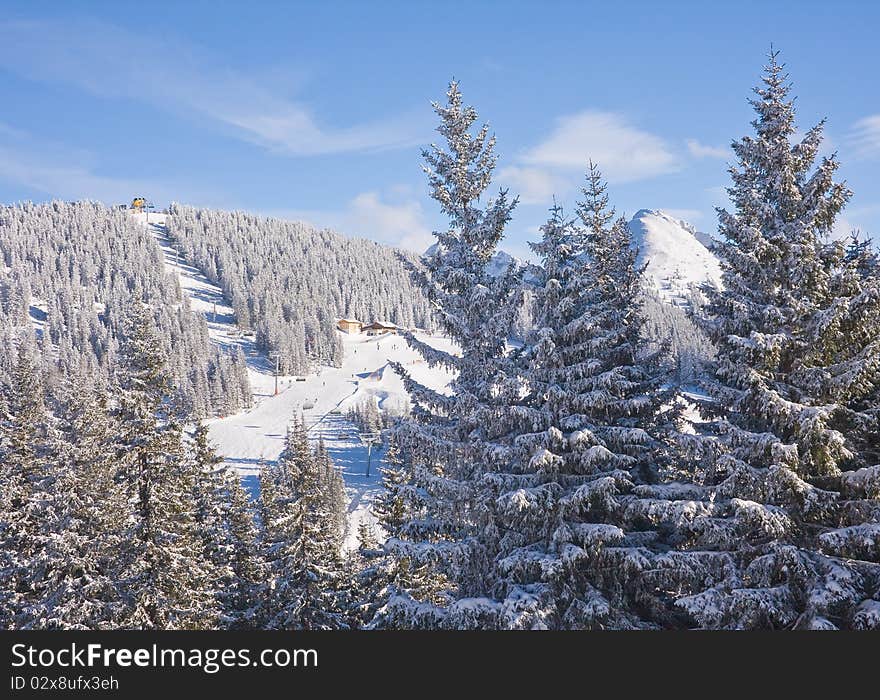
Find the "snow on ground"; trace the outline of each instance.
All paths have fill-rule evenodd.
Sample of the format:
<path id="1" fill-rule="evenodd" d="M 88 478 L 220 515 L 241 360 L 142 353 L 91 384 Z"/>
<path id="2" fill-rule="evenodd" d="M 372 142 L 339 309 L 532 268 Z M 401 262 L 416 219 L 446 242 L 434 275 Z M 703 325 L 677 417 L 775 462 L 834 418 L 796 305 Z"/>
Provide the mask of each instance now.
<path id="1" fill-rule="evenodd" d="M 244 337 L 236 325 L 233 310 L 225 301 L 221 289 L 207 280 L 198 269 L 182 262 L 165 230 L 165 214 L 149 213 L 149 227 L 163 251 L 166 270 L 177 273 L 182 290 L 189 295 L 192 309 L 205 315 L 212 341 L 230 350 L 239 345 L 245 353 L 255 406 L 241 413 L 208 421 L 210 438 L 226 464 L 238 470 L 245 485 L 255 497 L 258 491 L 258 477 L 261 461 L 276 461 L 282 450 L 288 425 L 294 417 L 303 415 L 312 441 L 323 439 L 331 458 L 344 476 L 349 503 L 349 528 L 346 538 L 346 548 L 355 547 L 358 524 L 363 520 L 374 521 L 370 505 L 381 489 L 382 446 L 370 450 L 359 440 L 357 428 L 344 416 L 347 410 L 366 398 L 375 399 L 381 409 L 395 411 L 407 403 L 403 382 L 388 364 L 393 361 L 403 364 L 415 379 L 437 390 L 442 390 L 452 377 L 445 370 L 428 368 L 420 356 L 401 337 L 391 334 L 369 337 L 364 334 L 343 335 L 344 360 L 341 367 L 320 367 L 316 373 L 302 377 L 279 376 L 276 396 L 272 362 L 256 350 L 252 337 Z M 445 338 L 419 333 L 418 338 L 440 349 L 455 351 L 453 344 Z M 131 214 L 146 226 L 146 214 Z"/>
<path id="2" fill-rule="evenodd" d="M 236 467 L 252 492 L 256 492 L 260 461 L 276 460 L 282 449 L 288 425 L 295 416 L 303 415 L 312 440 L 323 439 L 331 457 L 344 475 L 349 502 L 349 531 L 345 545 L 352 546 L 356 541 L 357 526 L 362 519 L 373 520 L 370 505 L 380 489 L 380 474 L 378 468 L 382 463 L 382 449 L 371 455 L 370 474 L 367 475 L 367 448 L 359 439 L 357 429 L 345 417 L 345 412 L 363 398 L 373 397 L 381 408 L 393 410 L 407 400 L 401 379 L 388 366 L 389 361 L 399 362 L 411 370 L 416 378 L 438 389 L 443 388 L 452 376 L 440 370 L 429 370 L 421 359 L 400 336 L 388 334 L 376 337 L 358 334 L 343 336 L 344 358 L 341 368 L 323 367 L 316 373 L 303 377 L 280 377 L 278 396 L 269 395 L 252 409 L 230 417 L 209 421 L 210 437 L 227 463 Z M 451 342 L 441 337 L 423 336 L 419 338 L 439 348 L 452 350 Z M 273 378 L 265 374 L 266 385 L 254 388 L 256 393 L 271 394 Z"/>
<path id="3" fill-rule="evenodd" d="M 35 334 L 37 338 L 42 338 L 45 331 L 45 328 L 48 317 L 48 306 L 46 302 L 36 298 L 32 298 L 29 307 L 29 318 L 34 329 Z"/>
<path id="4" fill-rule="evenodd" d="M 230 352 L 234 351 L 237 345 L 241 347 L 246 357 L 252 386 L 260 386 L 264 391 L 267 385 L 266 378 L 271 372 L 271 361 L 256 350 L 253 335 L 244 336 L 235 321 L 233 310 L 225 300 L 221 289 L 212 283 L 196 268 L 183 261 L 166 231 L 165 224 L 166 215 L 159 213 L 149 213 L 149 229 L 158 242 L 163 253 L 166 270 L 177 274 L 179 283 L 183 291 L 189 296 L 191 309 L 204 315 L 208 326 L 210 336 L 213 342 Z M 142 223 L 146 224 L 146 213 L 136 213 L 131 215 Z M 258 400 L 267 394 L 255 392 L 255 399 Z"/>

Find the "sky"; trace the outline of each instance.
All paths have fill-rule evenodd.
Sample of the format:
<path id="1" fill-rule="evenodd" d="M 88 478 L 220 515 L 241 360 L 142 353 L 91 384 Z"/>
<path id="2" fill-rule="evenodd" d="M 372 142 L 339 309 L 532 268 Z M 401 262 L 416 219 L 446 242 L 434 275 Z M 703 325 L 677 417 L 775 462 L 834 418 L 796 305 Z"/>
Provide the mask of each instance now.
<path id="1" fill-rule="evenodd" d="M 569 212 L 574 208 L 589 158 L 599 164 L 618 212 L 630 216 L 640 209 L 664 209 L 711 233 L 717 225 L 714 207 L 725 204 L 731 141 L 749 133 L 753 113 L 748 103 L 771 45 L 779 49 L 792 79 L 801 130 L 827 118 L 824 153 L 838 153 L 841 176 L 855 193 L 835 231 L 842 236 L 853 227 L 880 239 L 880 52 L 876 40 L 880 2 L 588 2 L 393 1 L 351 2 L 22 2 L 4 0 L 0 26 L 0 202 L 91 199 L 120 204 L 142 194 L 161 208 L 173 201 L 295 219 L 419 251 L 432 243 L 431 231 L 445 225 L 421 172 L 421 149 L 439 138 L 430 102 L 443 99 L 451 77 L 497 136 L 498 165 L 491 189 L 506 188 L 521 199 L 502 247 L 524 258 L 555 197 Z"/>

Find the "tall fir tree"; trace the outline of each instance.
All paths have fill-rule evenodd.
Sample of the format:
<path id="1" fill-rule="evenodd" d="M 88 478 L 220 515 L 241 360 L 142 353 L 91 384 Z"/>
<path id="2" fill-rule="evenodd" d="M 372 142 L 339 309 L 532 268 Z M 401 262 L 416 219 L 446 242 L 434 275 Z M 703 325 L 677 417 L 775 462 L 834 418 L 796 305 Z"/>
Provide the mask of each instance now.
<path id="1" fill-rule="evenodd" d="M 166 358 L 158 341 L 151 311 L 146 304 L 140 303 L 133 308 L 129 321 L 120 379 L 118 418 L 120 426 L 118 456 L 122 463 L 130 501 L 133 505 L 128 548 L 121 556 L 119 580 L 125 591 L 127 607 L 121 626 L 142 629 L 194 629 L 213 628 L 217 622 L 218 611 L 211 584 L 212 567 L 201 545 L 192 495 L 198 476 L 184 440 L 181 422 L 173 410 L 172 400 L 173 390 L 166 368 Z"/>
<path id="2" fill-rule="evenodd" d="M 339 595 L 342 566 L 340 555 L 341 536 L 334 510 L 339 495 L 333 491 L 342 488 L 340 482 L 330 479 L 326 471 L 328 462 L 321 453 L 311 451 L 305 426 L 301 420 L 295 420 L 288 432 L 285 448 L 276 464 L 264 468 L 261 478 L 261 512 L 263 524 L 265 554 L 270 580 L 266 616 L 268 628 L 301 630 L 336 629 L 347 626 Z"/>
<path id="3" fill-rule="evenodd" d="M 230 563 L 232 576 L 229 586 L 221 592 L 221 600 L 231 629 L 258 629 L 261 625 L 261 599 L 265 592 L 266 570 L 260 547 L 258 532 L 250 499 L 237 474 L 229 472 L 226 476 L 227 506 L 226 519 L 232 551 L 232 558 Z"/>
<path id="4" fill-rule="evenodd" d="M 879 626 L 877 577 L 880 572 L 880 503 L 877 499 L 878 477 L 869 435 L 877 430 L 876 413 L 865 401 L 878 386 L 878 316 L 880 300 L 876 277 L 854 274 L 844 246 L 827 238 L 851 192 L 833 178 L 839 164 L 833 156 L 817 159 L 822 141 L 822 122 L 796 141 L 795 112 L 787 76 L 774 51 L 752 104 L 756 112 L 754 134 L 732 144 L 739 163 L 730 168 L 732 211 L 719 209 L 723 290 L 710 290 L 704 326 L 719 349 L 712 376 L 705 386 L 712 399 L 701 404 L 708 422 L 696 426 L 705 437 L 689 441 L 698 445 L 687 510 L 675 529 L 682 548 L 716 555 L 715 569 L 695 575 L 678 588 L 677 605 L 688 614 L 692 624 L 712 628 L 819 628 Z"/>
<path id="5" fill-rule="evenodd" d="M 670 391 L 662 389 L 669 371 L 658 363 L 659 352 L 645 353 L 641 313 L 642 273 L 625 219 L 615 219 L 598 168 L 591 164 L 575 224 L 555 205 L 542 230 L 542 240 L 532 246 L 541 263 L 535 269 L 535 325 L 517 356 L 530 393 L 521 410 L 528 419 L 516 441 L 517 455 L 499 502 L 503 549 L 499 555 L 506 626 L 533 628 L 651 628 L 664 624 L 651 588 L 629 579 L 616 567 L 626 557 L 660 551 L 665 545 L 650 519 L 645 517 L 646 503 L 637 493 L 640 486 L 656 482 L 668 453 L 663 438 L 674 429 L 677 415 Z"/>
<path id="6" fill-rule="evenodd" d="M 205 583 L 216 601 L 222 618 L 218 623 L 225 627 L 233 624 L 236 614 L 230 597 L 237 589 L 236 573 L 233 568 L 236 544 L 230 529 L 231 508 L 228 476 L 222 461 L 209 442 L 207 425 L 200 422 L 195 426 L 189 452 L 194 477 L 192 498 L 194 506 L 195 531 L 201 544 L 205 570 Z"/>
<path id="7" fill-rule="evenodd" d="M 19 338 L 16 362 L 12 370 L 10 385 L 3 387 L 6 409 L 0 427 L 0 447 L 2 454 L 0 465 L 0 524 L 0 572 L 3 583 L 0 593 L 0 620 L 6 628 L 39 627 L 38 588 L 44 572 L 46 559 L 47 525 L 56 519 L 53 509 L 54 464 L 58 457 L 59 444 L 44 401 L 44 392 L 41 373 L 36 361 L 32 333 Z"/>
<path id="8" fill-rule="evenodd" d="M 55 477 L 51 493 L 55 518 L 43 524 L 46 534 L 45 568 L 37 585 L 38 599 L 34 608 L 40 629 L 113 629 L 118 621 L 123 606 L 114 565 L 126 545 L 123 535 L 127 527 L 128 509 L 124 490 L 117 477 L 118 470 L 114 454 L 115 424 L 110 415 L 107 393 L 91 384 L 86 376 L 74 376 L 67 383 L 60 412 L 62 438 L 54 466 Z"/>
<path id="9" fill-rule="evenodd" d="M 434 145 L 423 153 L 431 193 L 450 222 L 446 230 L 435 232 L 437 243 L 422 259 L 423 267 L 413 268 L 413 276 L 437 311 L 440 328 L 460 347 L 460 353 L 442 352 L 408 334 L 407 342 L 421 354 L 429 366 L 443 366 L 455 372 L 449 397 L 417 383 L 401 365 L 395 366 L 412 398 L 414 420 L 406 421 L 397 436 L 412 458 L 411 481 L 425 496 L 420 510 L 412 512 L 397 537 L 389 538 L 385 546 L 417 568 L 429 566 L 455 583 L 451 595 L 461 601 L 447 610 L 432 608 L 404 595 L 390 602 L 406 625 L 435 625 L 442 617 L 448 626 L 480 626 L 484 617 L 497 615 L 497 606 L 490 596 L 496 577 L 491 562 L 497 553 L 499 535 L 495 515 L 495 501 L 500 486 L 492 474 L 504 468 L 509 453 L 502 445 L 511 430 L 509 408 L 520 388 L 507 356 L 506 344 L 517 309 L 519 273 L 511 267 L 495 278 L 488 267 L 516 203 L 503 189 L 494 199 L 482 200 L 496 163 L 495 142 L 486 125 L 473 132 L 478 115 L 473 108 L 464 104 L 457 82 L 450 83 L 446 105 L 434 104 L 445 146 Z"/>
<path id="10" fill-rule="evenodd" d="M 432 614 L 438 623 L 441 611 L 450 603 L 449 591 L 453 585 L 431 562 L 419 563 L 407 555 L 404 549 L 379 547 L 377 541 L 377 548 L 359 547 L 356 575 L 353 580 L 353 600 L 351 607 L 357 624 L 373 629 L 406 627 L 412 617 L 412 607 L 421 610 L 415 616 L 423 626 L 430 626 Z M 382 488 L 373 505 L 373 512 L 377 519 L 377 527 L 364 535 L 380 536 L 383 541 L 389 538 L 400 538 L 414 513 L 424 512 L 426 494 L 411 477 L 413 461 L 399 448 L 396 433 L 391 431 L 384 457 L 385 466 L 380 469 L 382 476 Z"/>

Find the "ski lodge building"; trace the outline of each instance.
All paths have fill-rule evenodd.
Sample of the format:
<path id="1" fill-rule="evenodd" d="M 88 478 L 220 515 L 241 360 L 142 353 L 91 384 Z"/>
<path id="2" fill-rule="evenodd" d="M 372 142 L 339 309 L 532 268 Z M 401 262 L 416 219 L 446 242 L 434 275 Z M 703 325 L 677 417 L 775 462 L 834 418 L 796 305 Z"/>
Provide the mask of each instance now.
<path id="1" fill-rule="evenodd" d="M 344 333 L 352 334 L 356 334 L 362 331 L 364 324 L 358 320 L 342 318 L 337 321 L 337 328 Z"/>
<path id="2" fill-rule="evenodd" d="M 369 324 L 365 324 L 355 319 L 342 318 L 337 320 L 337 328 L 342 332 L 348 334 L 354 334 L 365 333 L 369 336 L 376 336 L 386 334 L 398 334 L 402 329 L 398 326 L 387 321 L 375 321 Z"/>
<path id="3" fill-rule="evenodd" d="M 374 322 L 363 327 L 363 331 L 369 336 L 375 336 L 387 333 L 393 334 L 397 334 L 401 329 L 394 324 L 386 321 L 374 321 Z"/>

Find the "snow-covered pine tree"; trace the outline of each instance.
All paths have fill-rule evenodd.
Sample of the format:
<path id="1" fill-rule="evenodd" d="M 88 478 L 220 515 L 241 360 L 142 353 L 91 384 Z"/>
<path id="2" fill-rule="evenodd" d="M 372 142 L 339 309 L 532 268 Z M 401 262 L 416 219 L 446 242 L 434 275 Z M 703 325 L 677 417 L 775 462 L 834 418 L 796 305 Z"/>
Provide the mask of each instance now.
<path id="1" fill-rule="evenodd" d="M 344 610 L 348 626 L 354 629 L 360 629 L 369 625 L 381 604 L 385 602 L 383 597 L 387 559 L 379 544 L 374 525 L 367 519 L 359 521 L 357 528 L 357 546 L 352 550 L 343 553 L 343 580 L 345 589 L 340 597 L 340 602 Z"/>
<path id="2" fill-rule="evenodd" d="M 348 515 L 347 511 L 348 501 L 345 491 L 344 480 L 332 461 L 322 437 L 320 437 L 314 451 L 314 457 L 321 482 L 321 488 L 329 515 L 325 522 L 327 532 L 324 537 L 333 550 L 339 551 L 342 546 L 348 525 Z"/>
<path id="3" fill-rule="evenodd" d="M 268 594 L 267 627 L 271 629 L 336 629 L 347 626 L 338 599 L 338 585 L 341 568 L 339 545 L 341 535 L 338 531 L 333 509 L 336 498 L 321 457 L 310 449 L 306 430 L 302 420 L 295 420 L 288 431 L 285 448 L 276 464 L 264 468 L 261 478 L 261 512 L 263 524 L 265 553 L 270 581 Z"/>
<path id="4" fill-rule="evenodd" d="M 230 598 L 238 588 L 233 564 L 235 559 L 235 544 L 230 527 L 230 504 L 229 479 L 222 458 L 218 456 L 209 442 L 207 425 L 200 422 L 195 427 L 192 442 L 189 446 L 191 465 L 194 476 L 194 488 L 193 495 L 195 528 L 202 547 L 207 587 L 211 590 L 222 612 L 221 626 L 231 626 L 235 614 L 227 611 L 233 607 Z"/>
<path id="5" fill-rule="evenodd" d="M 578 212 L 578 224 L 565 218 L 560 207 L 554 205 L 539 242 L 531 245 L 541 262 L 535 269 L 535 327 L 516 356 L 530 391 L 526 402 L 529 425 L 516 440 L 517 459 L 498 502 L 502 549 L 498 556 L 506 626 L 524 628 L 650 628 L 664 625 L 651 589 L 627 577 L 619 564 L 629 556 L 648 556 L 662 547 L 659 535 L 648 519 L 639 515 L 637 486 L 656 481 L 666 453 L 662 437 L 675 426 L 670 393 L 662 388 L 667 370 L 657 362 L 658 353 L 644 353 L 641 311 L 642 277 L 626 220 L 614 216 L 598 168 L 591 163 Z"/>
<path id="6" fill-rule="evenodd" d="M 220 607 L 222 626 L 235 629 L 251 629 L 259 626 L 259 596 L 265 581 L 264 569 L 250 500 L 235 471 L 222 466 L 222 460 L 209 443 L 207 426 L 199 422 L 194 431 L 191 448 L 196 477 L 194 498 L 196 527 L 204 549 L 209 582 Z"/>
<path id="7" fill-rule="evenodd" d="M 413 460 L 411 474 L 413 485 L 424 493 L 423 509 L 412 512 L 397 537 L 389 538 L 385 546 L 414 567 L 435 566 L 455 582 L 454 594 L 460 601 L 453 609 L 442 610 L 403 595 L 391 601 L 387 613 L 401 616 L 396 625 L 413 626 L 444 624 L 450 626 L 492 626 L 499 610 L 491 595 L 496 576 L 491 563 L 497 551 L 498 532 L 494 512 L 499 483 L 491 475 L 504 468 L 509 454 L 500 444 L 511 428 L 508 406 L 520 390 L 507 358 L 506 343 L 517 309 L 519 273 L 512 268 L 495 278 L 487 268 L 516 204 L 503 189 L 495 198 L 481 201 L 495 166 L 494 141 L 486 125 L 471 131 L 479 115 L 465 103 L 455 80 L 449 86 L 446 105 L 434 104 L 446 148 L 436 145 L 423 152 L 431 193 L 450 222 L 446 230 L 435 232 L 437 243 L 422 259 L 422 267 L 412 269 L 413 276 L 436 309 L 440 328 L 460 347 L 460 355 L 441 351 L 407 334 L 408 343 L 422 355 L 429 366 L 443 366 L 457 373 L 451 384 L 453 396 L 442 395 L 414 381 L 402 365 L 395 366 L 412 398 L 414 420 L 404 422 L 398 436 Z"/>
<path id="8" fill-rule="evenodd" d="M 226 616 L 229 620 L 229 627 L 233 629 L 255 629 L 261 626 L 261 598 L 265 591 L 266 573 L 250 498 L 237 473 L 231 472 L 225 475 L 227 496 L 227 524 L 232 550 L 231 565 L 232 577 L 228 588 L 222 591 L 220 598 L 223 603 Z"/>
<path id="9" fill-rule="evenodd" d="M 210 629 L 217 625 L 218 612 L 211 583 L 212 567 L 201 546 L 192 496 L 197 478 L 194 462 L 188 455 L 180 420 L 172 411 L 172 389 L 165 365 L 166 359 L 157 338 L 151 310 L 146 304 L 137 303 L 131 313 L 123 352 L 117 414 L 120 429 L 117 452 L 122 466 L 128 496 L 133 508 L 125 549 L 120 555 L 118 579 L 127 600 L 120 626 L 141 629 Z"/>
<path id="10" fill-rule="evenodd" d="M 289 517 L 285 517 L 284 508 L 288 503 L 282 501 L 282 491 L 279 487 L 277 475 L 276 464 L 261 461 L 259 476 L 259 495 L 257 505 L 257 511 L 259 515 L 258 543 L 260 560 L 263 564 L 265 581 L 254 617 L 261 628 L 272 629 L 278 609 L 277 601 L 287 587 L 287 582 L 278 575 L 290 540 Z"/>
<path id="11" fill-rule="evenodd" d="M 368 520 L 362 520 L 358 523 L 357 534 L 357 541 L 358 545 L 357 549 L 361 552 L 376 550 L 378 547 L 378 541 L 374 526 Z"/>
<path id="12" fill-rule="evenodd" d="M 115 575 L 114 563 L 125 546 L 123 538 L 128 518 L 128 507 L 124 490 L 117 480 L 117 467 L 114 452 L 115 425 L 110 415 L 106 393 L 90 383 L 88 377 L 76 376 L 69 379 L 64 390 L 65 400 L 60 409 L 62 443 L 55 457 L 53 485 L 51 491 L 53 518 L 42 523 L 45 536 L 45 550 L 41 576 L 35 587 L 38 596 L 32 610 L 35 623 L 40 629 L 113 629 L 123 606 Z"/>
<path id="13" fill-rule="evenodd" d="M 820 390 L 827 394 L 829 384 L 836 389 L 835 401 L 846 404 L 846 409 L 837 412 L 835 425 L 847 438 L 854 460 L 849 468 L 858 468 L 880 464 L 880 383 L 877 379 L 877 364 L 880 360 L 879 334 L 872 333 L 878 324 L 876 296 L 880 293 L 880 265 L 871 241 L 854 231 L 840 259 L 841 251 L 833 242 L 834 256 L 839 266 L 832 278 L 829 296 L 835 300 L 828 312 L 816 316 L 812 336 L 815 340 L 817 353 L 808 362 L 819 367 L 830 366 L 826 374 L 821 370 L 810 370 L 827 384 Z"/>
<path id="14" fill-rule="evenodd" d="M 387 536 L 399 538 L 409 510 L 407 503 L 409 495 L 414 487 L 410 483 L 410 474 L 400 452 L 397 435 L 391 431 L 387 443 L 384 459 L 385 466 L 379 467 L 382 475 L 382 489 L 373 504 L 373 511 L 382 529 Z"/>
<path id="15" fill-rule="evenodd" d="M 42 577 L 47 535 L 45 525 L 54 519 L 51 496 L 58 445 L 45 405 L 42 378 L 35 359 L 32 333 L 19 338 L 17 349 L 17 360 L 12 370 L 10 386 L 3 386 L 5 414 L 0 421 L 0 523 L 0 581 L 0 622 L 7 628 L 28 628 L 40 625 L 35 606 L 39 597 L 37 587 Z"/>
<path id="16" fill-rule="evenodd" d="M 356 589 L 352 608 L 359 616 L 357 620 L 368 628 L 377 629 L 403 627 L 407 625 L 407 616 L 402 614 L 408 607 L 424 605 L 423 612 L 428 612 L 437 607 L 438 611 L 450 602 L 448 592 L 453 585 L 430 561 L 418 565 L 399 548 L 383 548 L 372 551 L 358 550 L 361 558 L 354 583 Z M 381 468 L 383 487 L 373 506 L 383 538 L 400 538 L 413 513 L 424 512 L 426 494 L 411 477 L 412 460 L 398 448 L 396 432 L 391 431 L 384 457 L 385 466 Z M 423 617 L 421 621 L 427 626 L 428 620 Z"/>
<path id="17" fill-rule="evenodd" d="M 704 326 L 718 347 L 718 356 L 707 389 L 713 400 L 702 403 L 705 415 L 716 419 L 696 426 L 704 434 L 696 485 L 689 487 L 676 530 L 682 549 L 716 553 L 719 565 L 679 587 L 678 605 L 702 628 L 819 628 L 880 626 L 877 583 L 880 570 L 880 512 L 875 454 L 860 437 L 877 430 L 876 407 L 863 403 L 878 386 L 880 363 L 880 295 L 876 277 L 849 273 L 844 246 L 826 238 L 851 192 L 833 178 L 839 164 L 833 156 L 817 160 L 824 124 L 815 126 L 796 142 L 795 112 L 787 76 L 774 51 L 752 104 L 756 112 L 755 134 L 732 144 L 739 163 L 730 169 L 732 211 L 719 210 L 724 291 L 710 291 Z"/>

